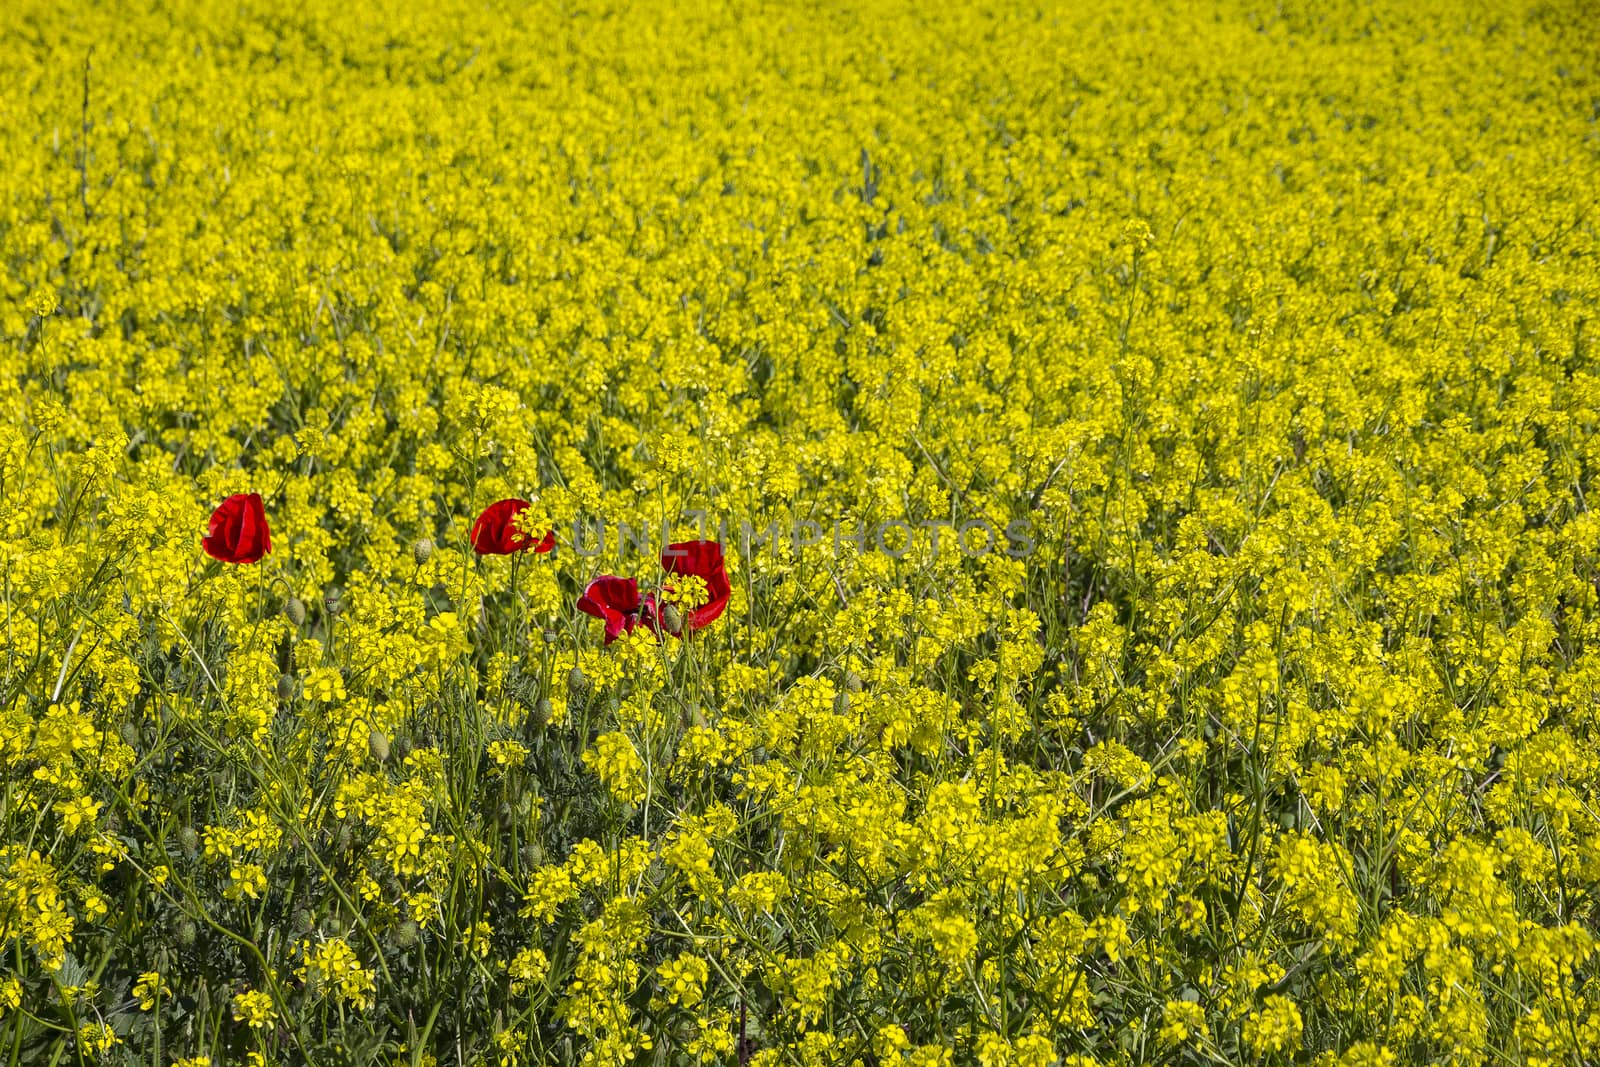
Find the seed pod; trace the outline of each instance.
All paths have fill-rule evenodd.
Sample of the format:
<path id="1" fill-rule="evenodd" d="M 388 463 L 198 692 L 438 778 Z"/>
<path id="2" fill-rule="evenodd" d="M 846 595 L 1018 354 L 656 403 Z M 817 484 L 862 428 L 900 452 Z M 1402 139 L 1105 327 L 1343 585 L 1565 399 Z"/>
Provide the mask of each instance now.
<path id="1" fill-rule="evenodd" d="M 385 763 L 390 755 L 390 745 L 389 741 L 382 731 L 375 728 L 369 733 L 369 752 L 379 764 Z"/>
<path id="2" fill-rule="evenodd" d="M 575 665 L 568 674 L 568 691 L 571 696 L 580 700 L 587 694 L 589 687 L 588 681 L 580 666 Z"/>
<path id="3" fill-rule="evenodd" d="M 305 604 L 297 597 L 291 596 L 284 605 L 284 614 L 294 627 L 298 628 L 304 623 L 306 615 Z"/>
<path id="4" fill-rule="evenodd" d="M 679 633 L 683 626 L 683 616 L 676 604 L 666 603 L 660 608 L 660 617 L 663 625 L 670 633 Z"/>
<path id="5" fill-rule="evenodd" d="M 423 566 L 430 560 L 435 548 L 433 541 L 428 538 L 422 538 L 414 543 L 412 553 L 415 564 L 419 567 Z"/>
<path id="6" fill-rule="evenodd" d="M 845 672 L 844 681 L 845 689 L 850 692 L 855 693 L 862 691 L 862 679 L 855 671 L 851 670 Z"/>

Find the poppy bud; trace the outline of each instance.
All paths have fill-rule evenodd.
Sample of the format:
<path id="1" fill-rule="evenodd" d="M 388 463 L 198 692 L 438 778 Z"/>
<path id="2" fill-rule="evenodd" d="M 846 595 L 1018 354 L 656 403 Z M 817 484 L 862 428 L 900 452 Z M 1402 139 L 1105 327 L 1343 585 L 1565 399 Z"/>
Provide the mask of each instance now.
<path id="1" fill-rule="evenodd" d="M 295 679 L 290 675 L 284 674 L 278 679 L 276 690 L 279 699 L 286 702 L 292 699 L 295 694 L 296 686 Z"/>
<path id="2" fill-rule="evenodd" d="M 535 705 L 532 715 L 532 721 L 535 726 L 542 727 L 549 723 L 552 715 L 553 706 L 548 697 L 541 697 Z"/>
<path id="3" fill-rule="evenodd" d="M 178 836 L 180 847 L 186 857 L 192 859 L 198 854 L 199 836 L 192 827 L 183 827 Z"/>
<path id="4" fill-rule="evenodd" d="M 383 733 L 374 727 L 369 736 L 369 752 L 376 761 L 381 764 L 388 760 L 390 753 L 390 743 Z"/>
<path id="5" fill-rule="evenodd" d="M 546 644 L 555 644 L 560 637 L 555 631 L 545 630 L 542 635 L 543 639 Z"/>
<path id="6" fill-rule="evenodd" d="M 838 693 L 835 699 L 834 704 L 835 713 L 844 716 L 849 715 L 852 705 L 851 695 L 850 691 L 846 690 Z"/>
<path id="7" fill-rule="evenodd" d="M 845 689 L 853 693 L 860 692 L 862 688 L 862 681 L 859 675 L 855 671 L 851 670 L 845 673 L 844 680 Z"/>
<path id="8" fill-rule="evenodd" d="M 587 693 L 589 686 L 587 678 L 580 666 L 575 665 L 568 674 L 568 692 L 575 698 L 582 699 Z"/>
<path id="9" fill-rule="evenodd" d="M 178 943 L 181 947 L 188 948 L 193 946 L 197 940 L 198 930 L 196 925 L 192 920 L 184 919 L 179 923 L 176 931 Z M 205 987 L 202 986 L 202 993 Z"/>
<path id="10" fill-rule="evenodd" d="M 536 867 L 543 863 L 545 858 L 545 853 L 541 844 L 537 842 L 531 842 L 521 847 L 521 857 L 523 864 L 527 867 Z"/>
<path id="11" fill-rule="evenodd" d="M 139 734 L 137 729 L 131 721 L 125 721 L 119 729 L 120 735 L 125 744 L 131 747 L 136 746 L 139 740 Z"/>
<path id="12" fill-rule="evenodd" d="M 411 948 L 417 943 L 419 936 L 419 926 L 414 920 L 406 920 L 393 930 L 391 937 L 394 947 L 403 950 Z"/>
<path id="13" fill-rule="evenodd" d="M 313 915 L 309 909 L 302 907 L 294 910 L 292 917 L 292 926 L 297 933 L 304 934 L 311 932 L 315 924 Z"/>
<path id="14" fill-rule="evenodd" d="M 294 627 L 298 627 L 304 624 L 306 613 L 305 604 L 298 598 L 291 596 L 284 605 L 284 614 Z"/>
<path id="15" fill-rule="evenodd" d="M 337 590 L 329 591 L 325 596 L 323 602 L 324 608 L 328 615 L 336 617 L 342 613 L 343 606 L 340 594 Z"/>
<path id="16" fill-rule="evenodd" d="M 414 749 L 414 745 L 410 738 L 405 736 L 401 736 L 395 740 L 393 748 L 395 757 L 402 762 L 411 754 Z"/>
<path id="17" fill-rule="evenodd" d="M 413 544 L 413 557 L 415 564 L 419 567 L 423 566 L 430 560 L 435 548 L 433 541 L 428 538 L 422 538 Z"/>
<path id="18" fill-rule="evenodd" d="M 683 622 L 682 613 L 676 605 L 669 602 L 662 605 L 660 611 L 661 622 L 666 630 L 672 633 L 678 633 L 682 630 Z"/>

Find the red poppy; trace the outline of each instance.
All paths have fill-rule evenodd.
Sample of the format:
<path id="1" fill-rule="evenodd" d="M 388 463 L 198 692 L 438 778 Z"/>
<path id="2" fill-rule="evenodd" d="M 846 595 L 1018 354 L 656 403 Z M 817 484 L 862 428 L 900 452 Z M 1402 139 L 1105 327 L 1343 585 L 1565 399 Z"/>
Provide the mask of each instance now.
<path id="1" fill-rule="evenodd" d="M 517 529 L 513 520 L 521 512 L 530 506 L 529 501 L 518 499 L 505 499 L 490 505 L 477 518 L 470 532 L 469 539 L 475 551 L 481 555 L 506 555 L 532 548 L 537 553 L 549 552 L 555 547 L 555 534 L 553 530 L 548 531 L 542 541 L 536 544 L 530 535 Z"/>
<path id="2" fill-rule="evenodd" d="M 641 599 L 636 579 L 602 575 L 592 580 L 576 604 L 580 611 L 603 620 L 605 627 L 605 642 L 607 646 L 624 633 L 630 634 L 641 625 L 659 632 L 655 599 L 651 594 Z"/>
<path id="3" fill-rule="evenodd" d="M 722 545 L 715 541 L 691 541 L 671 544 L 663 552 L 661 558 L 662 567 L 668 575 L 696 576 L 704 582 L 708 598 L 705 603 L 689 611 L 683 625 L 683 632 L 689 632 L 703 628 L 720 617 L 727 605 L 730 593 L 730 583 L 726 572 Z"/>
<path id="4" fill-rule="evenodd" d="M 238 564 L 256 563 L 271 550 L 270 534 L 260 493 L 230 495 L 214 511 L 210 519 L 207 533 L 202 540 L 202 547 L 208 555 L 223 562 Z"/>

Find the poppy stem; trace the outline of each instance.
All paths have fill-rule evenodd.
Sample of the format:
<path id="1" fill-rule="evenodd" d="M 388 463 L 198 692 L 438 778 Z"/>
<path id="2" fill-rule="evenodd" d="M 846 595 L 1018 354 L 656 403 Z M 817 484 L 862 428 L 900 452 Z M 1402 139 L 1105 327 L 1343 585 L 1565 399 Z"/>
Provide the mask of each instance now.
<path id="1" fill-rule="evenodd" d="M 522 553 L 518 552 L 512 555 L 510 582 L 512 605 L 516 621 L 515 638 L 515 648 L 518 655 L 518 662 L 521 662 L 520 651 L 526 645 L 527 623 L 523 600 L 520 590 L 520 573 Z"/>
<path id="2" fill-rule="evenodd" d="M 244 648 L 245 652 L 252 650 L 264 616 L 264 596 L 266 584 L 264 572 L 258 567 L 256 571 L 258 578 L 257 603 L 254 623 L 249 637 Z"/>

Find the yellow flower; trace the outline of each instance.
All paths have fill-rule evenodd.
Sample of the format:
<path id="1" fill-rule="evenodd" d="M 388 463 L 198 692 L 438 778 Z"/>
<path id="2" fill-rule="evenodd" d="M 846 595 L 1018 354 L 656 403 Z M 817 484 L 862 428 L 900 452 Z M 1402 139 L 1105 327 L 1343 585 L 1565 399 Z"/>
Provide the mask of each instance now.
<path id="1" fill-rule="evenodd" d="M 232 1002 L 234 1020 L 243 1022 L 252 1029 L 260 1029 L 272 1026 L 276 1022 L 277 1016 L 271 995 L 262 991 L 247 990 L 234 995 Z"/>
<path id="2" fill-rule="evenodd" d="M 95 1055 L 102 1055 L 122 1042 L 109 1025 L 102 1023 L 87 1023 L 80 1026 L 77 1037 L 80 1047 Z"/>
<path id="3" fill-rule="evenodd" d="M 143 972 L 133 987 L 133 995 L 138 1000 L 140 1011 L 152 1011 L 160 999 L 169 998 L 173 995 L 172 990 L 159 972 Z"/>
<path id="4" fill-rule="evenodd" d="M 302 941 L 299 946 L 302 962 L 295 972 L 296 977 L 309 986 L 331 994 L 350 1006 L 363 1010 L 372 1007 L 375 997 L 375 982 L 372 972 L 365 968 L 347 942 L 341 938 L 332 938 L 315 945 Z"/>
<path id="5" fill-rule="evenodd" d="M 1247 1016 L 1243 1024 L 1244 1042 L 1257 1053 L 1285 1052 L 1298 1046 L 1302 1028 L 1302 1019 L 1298 1008 L 1292 1000 L 1280 995 L 1271 995 L 1264 999 L 1261 1009 Z"/>

